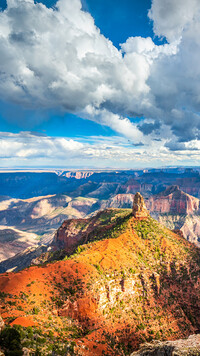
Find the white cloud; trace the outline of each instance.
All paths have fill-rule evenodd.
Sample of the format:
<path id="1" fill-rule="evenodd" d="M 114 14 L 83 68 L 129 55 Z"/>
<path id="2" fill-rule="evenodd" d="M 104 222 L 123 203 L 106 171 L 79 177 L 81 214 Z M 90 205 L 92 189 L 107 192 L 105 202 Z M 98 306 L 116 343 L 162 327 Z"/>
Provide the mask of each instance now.
<path id="1" fill-rule="evenodd" d="M 71 157 L 75 156 L 80 152 L 83 147 L 82 143 L 71 139 L 59 138 L 54 138 L 46 136 L 41 136 L 33 134 L 29 132 L 22 132 L 18 134 L 0 133 L 0 157 L 5 158 L 18 157 L 31 159 L 35 157 L 64 157 L 65 155 Z"/>
<path id="2" fill-rule="evenodd" d="M 184 142 L 198 140 L 200 136 L 200 69 L 199 65 L 200 45 L 200 0 L 153 0 L 149 15 L 153 22 L 155 34 L 159 36 L 164 36 L 168 39 L 169 43 L 159 46 L 155 45 L 151 38 L 131 37 L 121 46 L 121 51 L 114 46 L 111 41 L 103 36 L 95 25 L 94 20 L 90 14 L 82 10 L 80 0 L 59 0 L 54 8 L 49 9 L 43 5 L 30 0 L 7 0 L 8 5 L 6 10 L 0 12 L 0 95 L 3 100 L 17 103 L 25 107 L 40 108 L 60 108 L 65 111 L 77 114 L 84 118 L 89 119 L 110 127 L 118 133 L 125 136 L 136 144 L 148 144 L 157 137 L 161 139 L 162 144 L 166 144 L 166 133 L 175 144 L 180 141 Z M 45 139 L 47 152 L 51 152 L 52 143 L 57 153 L 58 148 L 69 150 L 75 143 L 58 140 L 53 143 Z M 137 127 L 128 117 L 140 116 L 145 118 L 144 123 L 152 125 Z M 24 156 L 37 155 L 36 148 L 30 148 L 24 151 L 24 146 L 18 155 Z M 143 134 L 142 127 L 145 132 L 150 134 Z M 168 147 L 174 148 L 171 143 Z"/>
<path id="3" fill-rule="evenodd" d="M 167 137 L 162 142 L 153 140 L 151 142 L 151 149 L 149 149 L 149 144 L 142 146 L 134 146 L 124 138 L 114 137 L 85 137 L 81 142 L 77 139 L 64 138 L 36 135 L 30 132 L 21 132 L 18 134 L 0 133 L 0 149 L 1 167 L 5 167 L 28 166 L 32 167 L 39 166 L 45 166 L 80 167 L 80 165 L 86 167 L 102 167 L 125 168 L 148 167 L 171 164 L 182 164 L 187 161 L 189 165 L 196 162 L 200 159 L 199 147 L 200 149 L 200 141 L 192 141 L 191 143 L 174 145 Z"/>
<path id="4" fill-rule="evenodd" d="M 141 114 L 148 111 L 152 105 L 150 91 L 147 81 L 150 74 L 151 60 L 161 52 L 171 55 L 171 50 L 168 45 L 157 48 L 150 39 L 143 39 L 139 37 L 135 39 L 130 39 L 122 46 L 124 54 L 120 51 L 107 39 L 101 34 L 90 14 L 81 10 L 81 0 L 59 0 L 55 9 L 49 9 L 41 4 L 34 4 L 33 0 L 9 0 L 7 9 L 0 13 L 0 45 L 1 49 L 0 66 L 0 94 L 4 100 L 13 101 L 21 105 L 47 108 L 56 107 L 62 108 L 67 111 L 77 113 L 85 117 L 90 106 L 96 115 L 89 118 L 98 121 L 113 128 L 118 132 L 130 136 L 137 142 L 141 139 L 141 134 L 126 117 L 122 121 L 122 117 L 131 116 L 135 113 Z M 134 40 L 137 45 L 133 45 Z"/>
<path id="5" fill-rule="evenodd" d="M 199 0 L 152 0 L 152 5 L 149 11 L 149 17 L 153 20 L 154 31 L 157 35 L 162 37 L 166 37 L 169 42 L 179 39 L 183 33 L 185 29 L 189 26 L 191 22 L 195 21 L 199 21 L 200 7 Z"/>
<path id="6" fill-rule="evenodd" d="M 176 19 L 174 23 L 178 25 L 179 31 L 175 26 L 172 30 L 170 37 L 167 31 L 167 22 L 166 23 L 166 29 L 164 29 L 165 23 L 162 23 L 162 17 L 159 11 L 160 6 L 165 4 L 161 1 L 154 0 L 152 7 L 154 10 L 154 22 L 163 26 L 163 30 L 157 33 L 167 36 L 167 38 L 172 38 L 181 33 L 181 38 L 178 45 L 178 49 L 176 55 L 164 57 L 159 57 L 153 64 L 151 68 L 151 75 L 148 80 L 148 83 L 154 96 L 154 101 L 156 106 L 159 110 L 158 114 L 163 122 L 171 127 L 172 132 L 177 136 L 180 141 L 188 141 L 200 138 L 200 118 L 199 114 L 200 110 L 200 70 L 199 66 L 200 46 L 200 1 L 172 1 L 166 2 L 170 7 L 170 11 L 166 13 L 166 21 L 172 26 L 171 16 Z"/>

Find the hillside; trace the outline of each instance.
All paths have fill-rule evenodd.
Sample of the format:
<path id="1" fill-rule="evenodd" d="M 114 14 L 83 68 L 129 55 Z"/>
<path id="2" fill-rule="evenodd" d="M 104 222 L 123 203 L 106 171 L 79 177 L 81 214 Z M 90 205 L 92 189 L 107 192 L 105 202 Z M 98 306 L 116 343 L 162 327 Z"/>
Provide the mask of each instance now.
<path id="1" fill-rule="evenodd" d="M 0 197 L 0 219 L 1 231 L 0 242 L 2 252 L 0 256 L 0 270 L 5 270 L 3 261 L 7 261 L 5 265 L 12 269 L 14 265 L 18 267 L 18 262 L 29 247 L 36 249 L 44 245 L 48 246 L 51 241 L 56 230 L 65 219 L 82 219 L 90 216 L 96 212 L 109 208 L 131 208 L 134 194 L 139 190 L 144 196 L 153 217 L 170 229 L 181 229 L 185 238 L 199 245 L 200 227 L 200 220 L 197 207 L 200 200 L 185 193 L 189 188 L 194 195 L 198 196 L 198 190 L 200 175 L 198 170 L 170 169 L 157 170 L 99 171 L 68 171 L 58 170 L 50 172 L 0 172 L 0 193 L 5 195 Z M 178 181 L 183 189 L 176 192 L 171 192 L 171 184 L 177 184 Z M 9 235 L 9 242 L 4 239 Z M 15 256 L 14 260 L 8 261 Z"/>
<path id="2" fill-rule="evenodd" d="M 62 194 L 37 197 L 26 199 L 13 199 L 6 197 L 2 197 L 0 204 L 0 224 L 5 224 L 1 226 L 0 243 L 2 247 L 2 252 L 0 255 L 0 273 L 15 268 L 15 271 L 29 266 L 34 256 L 39 256 L 42 245 L 49 247 L 57 228 L 66 220 L 66 226 L 68 233 L 68 240 L 73 239 L 74 234 L 79 244 L 79 239 L 87 239 L 84 229 L 80 228 L 86 218 L 90 219 L 96 212 L 111 208 L 128 208 L 132 207 L 134 195 L 129 193 L 123 194 L 119 193 L 106 200 L 102 200 L 97 198 L 81 197 L 72 197 Z M 199 199 L 181 191 L 177 186 L 170 186 L 165 190 L 155 195 L 151 195 L 146 201 L 147 206 L 153 218 L 172 230 L 181 230 L 186 239 L 200 246 L 200 228 Z M 127 187 L 134 189 L 134 179 L 129 179 Z M 94 227 L 94 219 L 92 218 L 91 223 L 87 222 L 90 226 L 89 230 Z M 62 243 L 58 243 L 58 249 L 63 248 Z M 31 246 L 30 256 L 28 256 L 28 249 Z M 75 243 L 74 248 L 79 245 Z M 63 230 L 62 225 L 59 230 Z M 125 185 L 120 187 L 124 189 Z M 78 192 L 83 194 L 83 191 Z M 76 225 L 78 221 L 79 226 Z M 73 249 L 68 252 L 71 253 Z"/>
<path id="3" fill-rule="evenodd" d="M 162 226 L 150 217 L 137 219 L 127 210 L 111 209 L 96 215 L 95 229 L 89 234 L 90 238 L 87 243 L 78 247 L 76 253 L 59 261 L 39 266 L 34 266 L 17 273 L 8 273 L 0 275 L 1 305 L 0 314 L 3 318 L 5 323 L 13 326 L 18 324 L 22 327 L 14 327 L 21 336 L 22 346 L 34 350 L 38 349 L 45 355 L 50 355 L 53 349 L 56 355 L 72 354 L 79 352 L 79 355 L 125 355 L 137 350 L 142 342 L 156 339 L 165 340 L 172 340 L 193 334 L 200 329 L 200 316 L 197 312 L 200 306 L 200 256 L 198 248 L 186 241 L 183 237 L 172 232 Z M 63 226 L 67 233 L 68 226 Z"/>

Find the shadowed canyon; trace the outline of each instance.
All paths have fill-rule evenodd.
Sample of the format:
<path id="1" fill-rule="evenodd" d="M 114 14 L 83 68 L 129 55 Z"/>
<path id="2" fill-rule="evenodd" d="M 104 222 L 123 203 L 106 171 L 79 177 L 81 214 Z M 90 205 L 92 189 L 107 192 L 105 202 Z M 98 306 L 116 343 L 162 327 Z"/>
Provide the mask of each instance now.
<path id="1" fill-rule="evenodd" d="M 0 265 L 0 307 L 1 323 L 0 344 L 2 355 L 117 355 L 156 355 L 169 349 L 169 356 L 175 349 L 181 355 L 184 350 L 198 356 L 200 322 L 199 313 L 200 259 L 198 223 L 194 224 L 199 218 L 199 199 L 181 190 L 177 183 L 176 173 L 150 172 L 131 172 L 132 177 L 126 172 L 119 172 L 121 183 L 117 172 L 103 172 L 69 177 L 65 175 L 64 180 L 71 179 L 79 182 L 74 191 L 50 194 L 46 196 L 29 197 L 25 199 L 20 197 L 2 197 L 0 207 L 2 261 Z M 103 181 L 86 181 L 96 174 L 101 174 Z M 199 176 L 197 172 L 185 172 L 180 174 Z M 165 179 L 161 182 L 157 175 L 164 175 Z M 144 191 L 144 197 L 136 190 Z"/>

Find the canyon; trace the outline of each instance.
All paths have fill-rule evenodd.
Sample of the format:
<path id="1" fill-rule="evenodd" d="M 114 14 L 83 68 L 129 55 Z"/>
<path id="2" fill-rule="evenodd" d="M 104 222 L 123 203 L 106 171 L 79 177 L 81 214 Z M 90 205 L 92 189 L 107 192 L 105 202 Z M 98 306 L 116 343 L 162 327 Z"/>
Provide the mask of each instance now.
<path id="1" fill-rule="evenodd" d="M 177 186 L 172 186 L 163 191 L 156 195 L 152 196 L 146 201 L 147 207 L 150 212 L 151 216 L 172 230 L 180 230 L 185 238 L 191 242 L 195 243 L 196 245 L 200 246 L 200 203 L 199 199 L 188 194 L 184 192 Z"/>
<path id="2" fill-rule="evenodd" d="M 200 203 L 199 199 L 192 196 L 184 192 L 177 186 L 170 186 L 170 187 L 156 195 L 150 197 L 147 201 L 147 207 L 151 212 L 160 213 L 185 215 L 190 214 L 188 215 L 196 214 L 200 213 Z"/>
<path id="3" fill-rule="evenodd" d="M 78 219 L 66 220 L 58 230 L 52 242 L 53 251 L 43 253 L 43 263 L 28 268 L 16 273 L 4 273 L 0 275 L 0 314 L 5 324 L 3 333 L 9 333 L 10 328 L 19 333 L 20 351 L 28 350 L 32 352 L 36 349 L 44 355 L 49 355 L 53 351 L 57 355 L 64 353 L 88 356 L 109 354 L 118 356 L 137 351 L 142 343 L 154 340 L 176 340 L 197 333 L 200 328 L 200 320 L 198 312 L 200 305 L 199 293 L 200 279 L 199 249 L 184 238 L 161 225 L 148 214 L 141 194 L 136 194 L 134 198 L 133 210 L 108 208 L 87 219 Z M 136 216 L 138 211 L 140 216 Z"/>
<path id="4" fill-rule="evenodd" d="M 1 249 L 0 260 L 0 272 L 26 267 L 31 264 L 32 256 L 38 256 L 40 251 L 47 251 L 59 226 L 66 220 L 90 218 L 99 211 L 110 208 L 132 208 L 134 195 L 138 191 L 143 194 L 146 204 L 151 216 L 172 230 L 180 230 L 184 237 L 195 244 L 200 245 L 200 220 L 198 192 L 196 188 L 194 192 L 197 196 L 191 196 L 182 189 L 188 190 L 189 183 L 197 188 L 200 180 L 198 170 L 176 170 L 170 169 L 165 171 L 158 170 L 146 171 L 112 171 L 108 172 L 82 171 L 61 171 L 45 173 L 0 173 L 0 180 L 5 193 L 0 198 L 0 245 Z M 33 197 L 29 190 L 37 194 L 43 191 L 54 193 L 46 195 Z M 24 250 L 26 265 L 20 262 L 23 258 Z M 56 193 L 59 189 L 65 193 Z M 181 188 L 175 183 L 181 183 Z M 28 194 L 29 198 L 22 198 Z"/>

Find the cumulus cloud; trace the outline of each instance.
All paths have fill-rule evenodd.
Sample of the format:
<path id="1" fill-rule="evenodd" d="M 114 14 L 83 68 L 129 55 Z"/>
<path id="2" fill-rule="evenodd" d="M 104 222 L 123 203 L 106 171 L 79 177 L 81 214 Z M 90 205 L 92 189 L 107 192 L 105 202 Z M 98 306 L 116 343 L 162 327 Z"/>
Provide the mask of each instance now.
<path id="1" fill-rule="evenodd" d="M 195 0 L 190 1 L 186 0 L 180 1 L 170 1 L 153 0 L 150 15 L 154 21 L 154 29 L 158 35 L 166 36 L 169 41 L 179 38 L 179 43 L 177 47 L 177 53 L 170 57 L 160 57 L 154 62 L 151 68 L 151 74 L 148 80 L 148 83 L 154 96 L 154 101 L 157 108 L 159 108 L 161 120 L 170 127 L 173 134 L 177 137 L 179 141 L 186 142 L 200 138 L 200 118 L 199 114 L 200 110 L 200 69 L 198 64 L 198 60 L 200 53 L 200 2 Z"/>
<path id="2" fill-rule="evenodd" d="M 39 135 L 34 133 L 28 132 L 22 132 L 18 134 L 4 133 L 0 133 L 0 157 L 3 158 L 11 158 L 11 157 L 32 159 L 38 157 L 50 157 L 54 158 L 63 157 L 67 155 L 71 157 L 75 156 L 80 152 L 83 147 L 82 143 L 71 139 L 59 138 L 53 138 L 43 135 Z"/>
<path id="3" fill-rule="evenodd" d="M 162 37 L 166 37 L 169 42 L 176 40 L 180 38 L 187 27 L 192 23 L 190 22 L 199 21 L 199 17 L 200 7 L 199 0 L 153 0 L 151 8 L 149 11 L 149 16 L 153 23 L 154 31 L 157 35 Z"/>
<path id="4" fill-rule="evenodd" d="M 134 167 L 148 167 L 171 164 L 197 163 L 200 158 L 199 147 L 200 149 L 200 142 L 194 141 L 184 144 L 178 144 L 175 146 L 173 142 L 166 139 L 161 142 L 154 140 L 151 143 L 151 149 L 146 145 L 133 145 L 124 138 L 114 137 L 86 137 L 81 139 L 73 139 L 62 137 L 54 137 L 35 134 L 31 132 L 21 132 L 17 134 L 5 133 L 0 133 L 0 149 L 1 167 L 16 167 L 16 161 L 18 166 L 25 166 L 29 167 L 42 166 L 80 167 L 80 161 L 82 166 L 86 168 L 91 167 L 101 167 L 126 168 L 134 165 Z"/>
<path id="5" fill-rule="evenodd" d="M 82 11 L 80 0 L 59 0 L 54 9 L 49 9 L 41 4 L 35 4 L 33 0 L 7 0 L 7 9 L 0 13 L 0 45 L 1 49 L 0 66 L 0 93 L 3 100 L 12 101 L 26 107 L 61 108 L 66 111 L 75 113 L 88 118 L 109 126 L 125 135 L 133 133 L 133 139 L 137 141 L 135 136 L 142 136 L 137 127 L 130 123 L 127 116 L 141 115 L 148 112 L 152 106 L 152 97 L 147 81 L 150 74 L 150 66 L 153 59 L 163 52 L 166 56 L 175 52 L 174 46 L 167 45 L 156 47 L 151 39 L 133 38 L 128 39 L 126 43 L 122 45 L 122 51 L 117 50 L 109 40 L 103 36 L 95 25 L 93 19 L 89 13 Z M 94 111 L 91 116 L 88 112 Z"/>
<path id="6" fill-rule="evenodd" d="M 198 140 L 200 135 L 200 79 L 199 57 L 200 53 L 200 0 L 153 0 L 149 15 L 153 23 L 154 31 L 157 36 L 166 37 L 168 43 L 157 46 L 151 38 L 131 37 L 121 45 L 121 50 L 117 49 L 110 40 L 104 37 L 95 25 L 94 20 L 90 14 L 82 10 L 81 0 L 59 0 L 54 8 L 48 8 L 44 5 L 30 0 L 7 0 L 7 8 L 0 13 L 0 94 L 2 99 L 29 108 L 57 108 L 80 115 L 83 118 L 91 120 L 110 127 L 115 131 L 131 140 L 136 145 L 142 143 L 146 145 L 159 139 L 164 145 L 163 149 L 174 149 L 171 142 L 166 148 L 167 140 L 166 134 L 175 144 Z M 130 118 L 141 117 L 141 122 L 138 126 Z M 60 141 L 55 141 L 53 145 L 61 145 Z"/>

